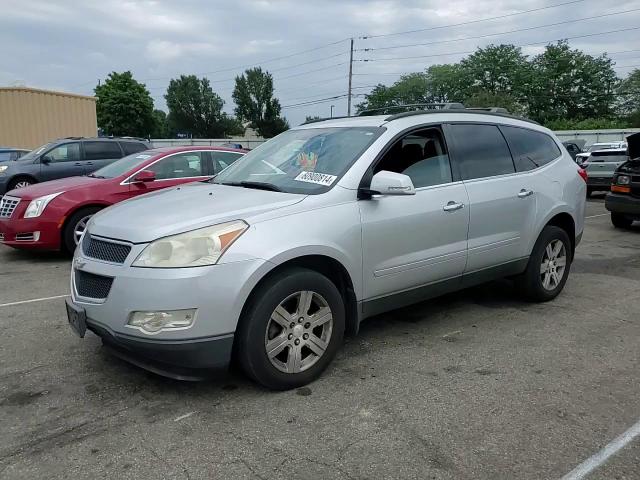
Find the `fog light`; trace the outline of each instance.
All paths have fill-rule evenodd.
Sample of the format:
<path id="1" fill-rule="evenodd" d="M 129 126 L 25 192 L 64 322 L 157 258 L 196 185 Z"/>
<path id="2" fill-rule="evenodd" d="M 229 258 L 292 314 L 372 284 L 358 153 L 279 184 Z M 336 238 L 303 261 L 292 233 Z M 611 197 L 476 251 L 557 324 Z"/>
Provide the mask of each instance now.
<path id="1" fill-rule="evenodd" d="M 139 329 L 145 333 L 150 334 L 154 334 L 164 330 L 173 330 L 190 328 L 194 323 L 197 309 L 190 309 L 186 310 L 164 311 L 142 312 L 132 312 L 126 326 Z"/>

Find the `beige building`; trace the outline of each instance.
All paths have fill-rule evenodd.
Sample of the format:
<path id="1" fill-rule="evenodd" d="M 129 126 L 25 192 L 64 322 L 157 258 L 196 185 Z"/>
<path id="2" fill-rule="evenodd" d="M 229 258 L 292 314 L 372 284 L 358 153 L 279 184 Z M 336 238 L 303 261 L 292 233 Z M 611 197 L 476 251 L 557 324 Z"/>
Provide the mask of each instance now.
<path id="1" fill-rule="evenodd" d="M 26 148 L 31 149 L 55 139 L 73 136 L 95 137 L 97 133 L 96 102 L 95 97 L 21 87 L 1 87 L 0 92 L 0 146 Z"/>

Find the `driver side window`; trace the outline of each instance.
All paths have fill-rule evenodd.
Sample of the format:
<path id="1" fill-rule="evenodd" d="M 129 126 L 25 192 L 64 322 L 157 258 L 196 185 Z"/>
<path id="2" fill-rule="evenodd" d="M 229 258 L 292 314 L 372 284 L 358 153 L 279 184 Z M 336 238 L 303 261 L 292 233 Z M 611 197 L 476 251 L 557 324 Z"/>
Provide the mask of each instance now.
<path id="1" fill-rule="evenodd" d="M 66 144 L 60 145 L 47 152 L 43 157 L 54 163 L 75 161 L 79 161 L 80 159 L 79 143 L 70 143 Z"/>
<path id="2" fill-rule="evenodd" d="M 448 154 L 441 131 L 435 128 L 430 128 L 410 133 L 397 141 L 374 168 L 374 174 L 384 170 L 404 174 L 410 177 L 415 188 L 438 185 L 452 182 L 452 173 Z"/>

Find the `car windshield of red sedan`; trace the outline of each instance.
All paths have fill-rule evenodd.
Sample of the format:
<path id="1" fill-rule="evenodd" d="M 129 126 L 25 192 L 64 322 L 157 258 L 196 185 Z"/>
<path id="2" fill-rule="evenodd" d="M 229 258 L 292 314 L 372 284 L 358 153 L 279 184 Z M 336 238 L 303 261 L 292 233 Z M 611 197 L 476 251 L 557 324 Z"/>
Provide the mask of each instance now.
<path id="1" fill-rule="evenodd" d="M 147 152 L 145 153 L 140 153 L 129 155 L 102 168 L 89 175 L 89 177 L 104 178 L 115 178 L 125 174 L 143 164 L 148 159 L 154 155 Z"/>

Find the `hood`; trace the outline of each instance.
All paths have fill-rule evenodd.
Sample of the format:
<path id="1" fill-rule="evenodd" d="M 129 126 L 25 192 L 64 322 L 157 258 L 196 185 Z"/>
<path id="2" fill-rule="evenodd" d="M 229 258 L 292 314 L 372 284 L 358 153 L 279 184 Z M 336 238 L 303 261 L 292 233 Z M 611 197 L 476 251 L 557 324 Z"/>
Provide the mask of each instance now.
<path id="1" fill-rule="evenodd" d="M 117 204 L 102 211 L 93 217 L 89 228 L 92 234 L 137 243 L 146 243 L 163 237 L 242 218 L 251 224 L 251 216 L 296 204 L 304 199 L 306 195 L 284 193 L 206 183 L 192 183 L 178 187 L 148 194 Z"/>
<path id="2" fill-rule="evenodd" d="M 11 196 L 22 198 L 26 200 L 30 200 L 47 195 L 60 192 L 67 192 L 87 187 L 91 188 L 102 182 L 108 181 L 108 179 L 101 179 L 89 177 L 70 177 L 36 184 L 9 192 Z"/>
<path id="3" fill-rule="evenodd" d="M 640 132 L 628 136 L 626 139 L 627 143 L 628 153 L 631 160 L 640 160 Z"/>

